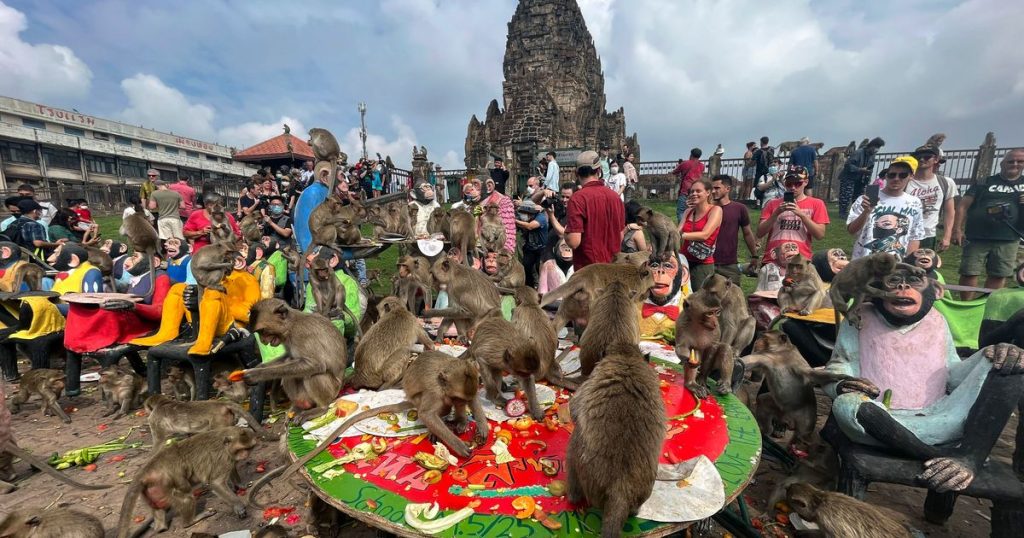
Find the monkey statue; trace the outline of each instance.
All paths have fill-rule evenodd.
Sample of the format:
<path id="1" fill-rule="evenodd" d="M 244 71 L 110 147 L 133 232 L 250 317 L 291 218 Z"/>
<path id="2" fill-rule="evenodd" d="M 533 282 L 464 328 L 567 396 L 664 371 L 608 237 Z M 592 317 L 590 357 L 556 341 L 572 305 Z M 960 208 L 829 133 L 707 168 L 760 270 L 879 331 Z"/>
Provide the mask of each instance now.
<path id="1" fill-rule="evenodd" d="M 436 201 L 433 187 L 427 181 L 421 181 L 416 184 L 411 192 L 413 196 L 413 200 L 409 204 L 409 209 L 416 208 L 415 218 L 412 223 L 413 234 L 416 238 L 429 236 L 431 232 L 429 225 L 436 210 L 440 208 L 440 204 Z"/>
<path id="2" fill-rule="evenodd" d="M 937 492 L 960 491 L 970 485 L 1024 392 L 1024 350 L 1006 342 L 983 348 L 965 360 L 959 360 L 946 319 L 932 306 L 943 290 L 940 284 L 920 274 L 920 267 L 897 265 L 891 272 L 867 283 L 882 292 L 871 297 L 861 312 L 861 327 L 847 320 L 841 324 L 827 372 L 858 378 L 824 385 L 825 393 L 834 398 L 831 412 L 840 431 L 853 442 L 875 446 L 905 458 L 922 461 L 921 481 Z M 856 260 L 839 274 L 847 274 Z"/>
<path id="3" fill-rule="evenodd" d="M 259 284 L 255 277 L 244 270 L 244 259 L 236 258 L 232 269 L 221 282 L 225 291 L 207 289 L 203 291 L 200 298 L 195 286 L 176 284 L 171 287 L 164 301 L 164 307 L 157 332 L 151 335 L 131 340 L 131 344 L 149 347 L 159 345 L 177 338 L 180 334 L 180 328 L 186 312 L 186 299 L 193 304 L 197 303 L 200 316 L 197 339 L 188 350 L 188 354 L 201 355 L 209 355 L 212 351 L 215 338 L 223 336 L 236 324 L 244 326 L 248 321 L 250 308 L 260 299 Z"/>

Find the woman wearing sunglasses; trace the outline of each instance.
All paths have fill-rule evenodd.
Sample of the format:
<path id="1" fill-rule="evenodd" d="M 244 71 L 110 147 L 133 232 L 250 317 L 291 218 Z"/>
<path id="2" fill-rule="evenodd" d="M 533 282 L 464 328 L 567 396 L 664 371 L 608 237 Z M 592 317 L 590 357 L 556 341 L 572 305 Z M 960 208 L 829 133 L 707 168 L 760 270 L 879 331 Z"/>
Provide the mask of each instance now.
<path id="1" fill-rule="evenodd" d="M 902 259 L 910 252 L 917 250 L 921 239 L 925 238 L 923 207 L 919 198 L 904 192 L 918 165 L 918 161 L 909 155 L 897 158 L 889 166 L 885 175 L 885 184 L 881 188 L 870 186 L 851 208 L 847 223 L 847 230 L 852 235 L 857 236 L 852 255 L 854 259 L 877 252 L 888 252 Z"/>

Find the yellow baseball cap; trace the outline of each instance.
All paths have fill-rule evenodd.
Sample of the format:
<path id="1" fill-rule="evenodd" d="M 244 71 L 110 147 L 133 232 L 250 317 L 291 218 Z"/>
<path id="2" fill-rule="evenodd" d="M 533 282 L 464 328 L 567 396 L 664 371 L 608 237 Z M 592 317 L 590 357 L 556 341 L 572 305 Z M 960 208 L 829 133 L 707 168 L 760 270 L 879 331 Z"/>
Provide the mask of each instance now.
<path id="1" fill-rule="evenodd" d="M 889 166 L 891 168 L 892 165 L 901 164 L 908 166 L 911 170 L 911 173 L 916 173 L 918 166 L 918 160 L 910 155 L 905 155 L 897 158 L 892 161 Z"/>

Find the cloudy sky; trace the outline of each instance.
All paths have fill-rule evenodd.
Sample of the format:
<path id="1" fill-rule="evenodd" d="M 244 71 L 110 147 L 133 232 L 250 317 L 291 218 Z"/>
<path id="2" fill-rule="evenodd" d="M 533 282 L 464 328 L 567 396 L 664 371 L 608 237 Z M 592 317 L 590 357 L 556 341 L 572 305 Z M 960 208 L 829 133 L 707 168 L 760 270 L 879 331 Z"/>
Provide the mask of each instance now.
<path id="1" fill-rule="evenodd" d="M 432 160 L 460 168 L 467 124 L 472 113 L 482 117 L 491 98 L 500 98 L 506 25 L 515 10 L 515 0 L 402 0 L 309 2 L 196 0 L 175 2 L 0 0 L 0 93 L 239 147 L 279 134 L 283 122 L 298 134 L 313 126 L 330 128 L 351 156 L 358 151 L 358 101 L 368 103 L 369 150 L 392 155 L 400 166 L 408 163 L 413 143 L 427 145 Z M 721 142 L 730 156 L 738 156 L 744 142 L 767 133 L 775 142 L 807 136 L 831 146 L 882 134 L 891 150 L 913 148 L 938 130 L 948 133 L 947 149 L 977 147 L 987 131 L 995 131 L 1001 146 L 1024 145 L 1024 57 L 1021 38 L 1024 3 L 1018 0 L 830 0 L 824 3 L 807 0 L 578 0 L 603 60 L 609 109 L 625 107 L 628 132 L 639 132 L 643 160 L 674 159 L 695 145 L 708 151 Z"/>

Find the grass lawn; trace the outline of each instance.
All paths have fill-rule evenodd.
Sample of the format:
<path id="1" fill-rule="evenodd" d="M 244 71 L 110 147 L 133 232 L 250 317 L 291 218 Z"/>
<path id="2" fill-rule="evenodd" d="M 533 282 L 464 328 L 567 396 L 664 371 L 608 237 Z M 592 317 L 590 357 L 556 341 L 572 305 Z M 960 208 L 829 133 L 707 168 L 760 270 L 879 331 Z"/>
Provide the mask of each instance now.
<path id="1" fill-rule="evenodd" d="M 832 248 L 843 248 L 849 256 L 852 250 L 853 237 L 845 231 L 845 222 L 840 220 L 834 207 L 830 207 L 831 224 L 827 228 L 825 239 L 814 243 L 814 251 Z M 390 292 L 390 278 L 394 271 L 398 255 L 398 248 L 392 248 L 383 252 L 378 258 L 366 261 L 369 269 L 378 268 L 383 269 L 381 279 L 372 287 L 376 293 L 383 294 Z M 958 270 L 961 253 L 960 247 L 953 246 L 942 255 L 943 266 L 940 271 L 947 283 L 956 283 L 958 279 Z M 104 237 L 124 239 L 117 234 L 121 223 L 121 215 L 111 215 L 96 218 Z M 675 218 L 675 202 L 665 202 L 657 201 L 648 203 L 653 209 Z M 744 277 L 743 288 L 746 293 L 753 292 L 757 279 Z M 751 210 L 751 219 L 755 227 L 760 217 L 760 210 Z M 740 261 L 745 260 L 747 255 L 743 241 L 740 239 Z M 371 234 L 371 227 L 367 226 L 363 230 L 364 235 Z M 979 280 L 984 283 L 984 276 Z"/>

